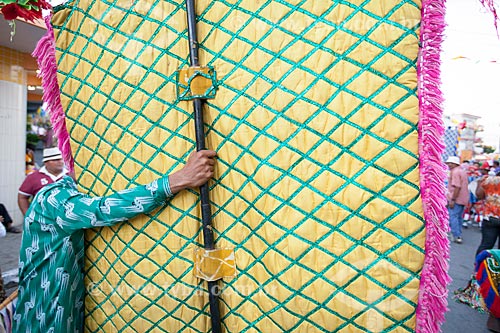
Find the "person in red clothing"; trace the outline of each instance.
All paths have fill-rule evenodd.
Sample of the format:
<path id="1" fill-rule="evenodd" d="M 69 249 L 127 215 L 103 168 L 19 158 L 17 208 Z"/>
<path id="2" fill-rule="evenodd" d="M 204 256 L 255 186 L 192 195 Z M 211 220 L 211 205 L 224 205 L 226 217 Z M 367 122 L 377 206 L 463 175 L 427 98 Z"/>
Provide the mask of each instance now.
<path id="1" fill-rule="evenodd" d="M 67 172 L 65 168 L 61 153 L 57 147 L 47 148 L 43 150 L 43 162 L 44 164 L 42 168 L 28 175 L 20 186 L 18 194 L 18 206 L 24 216 L 29 207 L 31 200 L 36 194 L 41 189 L 46 185 L 54 182 L 62 178 Z"/>
<path id="2" fill-rule="evenodd" d="M 484 250 L 493 249 L 497 239 L 500 239 L 500 176 L 490 176 L 488 175 L 478 180 L 478 185 L 476 191 L 476 196 L 480 199 L 484 199 L 483 211 L 484 217 L 482 228 L 481 227 L 482 237 L 481 242 L 476 252 L 476 256 Z"/>

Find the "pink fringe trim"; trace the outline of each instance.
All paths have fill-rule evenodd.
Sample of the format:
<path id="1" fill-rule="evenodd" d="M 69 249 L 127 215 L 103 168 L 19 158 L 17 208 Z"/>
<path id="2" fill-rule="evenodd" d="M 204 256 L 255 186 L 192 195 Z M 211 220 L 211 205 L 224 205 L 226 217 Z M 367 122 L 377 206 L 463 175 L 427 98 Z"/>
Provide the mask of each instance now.
<path id="1" fill-rule="evenodd" d="M 53 30 L 50 20 L 51 16 L 46 16 L 45 20 L 47 28 L 47 33 L 41 38 L 32 54 L 37 60 L 40 71 L 39 77 L 42 79 L 43 93 L 43 99 L 47 104 L 51 122 L 54 130 L 55 135 L 58 139 L 58 145 L 66 165 L 71 173 L 74 169 L 74 161 L 71 150 L 69 134 L 66 127 L 65 116 L 61 103 L 60 96 L 60 90 L 57 79 L 57 65 L 55 55 L 55 42 Z"/>
<path id="2" fill-rule="evenodd" d="M 495 0 L 479 0 L 483 6 L 493 14 L 494 20 L 494 25 L 496 29 L 497 33 L 497 36 L 499 36 L 498 29 L 498 23 L 500 20 L 499 16 L 497 11 L 496 4 Z"/>
<path id="3" fill-rule="evenodd" d="M 419 143 L 421 190 L 426 228 L 425 257 L 421 277 L 418 305 L 416 313 L 416 332 L 429 333 L 440 332 L 447 308 L 448 286 L 451 280 L 448 274 L 449 262 L 449 241 L 447 235 L 449 230 L 444 181 L 446 176 L 446 167 L 442 161 L 444 125 L 442 119 L 442 104 L 443 100 L 440 88 L 440 55 L 445 25 L 445 0 L 422 0 L 422 18 L 420 34 L 421 49 L 417 69 L 418 73 L 420 112 L 419 133 Z"/>

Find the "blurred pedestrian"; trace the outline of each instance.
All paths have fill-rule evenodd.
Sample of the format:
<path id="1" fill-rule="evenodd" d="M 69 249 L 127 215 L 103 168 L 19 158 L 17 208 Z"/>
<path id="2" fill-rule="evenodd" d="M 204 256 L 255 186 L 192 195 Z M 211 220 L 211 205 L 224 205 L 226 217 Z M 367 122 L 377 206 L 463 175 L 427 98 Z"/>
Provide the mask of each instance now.
<path id="1" fill-rule="evenodd" d="M 500 173 L 500 162 L 497 160 L 495 160 L 494 159 L 493 164 L 495 175 L 499 173 Z"/>
<path id="2" fill-rule="evenodd" d="M 451 156 L 447 159 L 446 163 L 450 171 L 447 186 L 448 191 L 447 195 L 448 203 L 449 220 L 451 229 L 451 240 L 457 243 L 462 243 L 462 231 L 464 207 L 468 204 L 469 200 L 468 177 L 465 170 L 460 167 L 460 159 L 456 156 Z"/>
<path id="3" fill-rule="evenodd" d="M 5 228 L 6 232 L 15 233 L 19 233 L 22 231 L 18 228 L 13 226 L 13 221 L 6 208 L 3 204 L 0 203 L 0 221 L 3 225 Z"/>
<path id="4" fill-rule="evenodd" d="M 476 190 L 476 197 L 483 201 L 482 212 L 483 210 L 482 233 L 482 237 L 481 242 L 476 252 L 476 256 L 484 250 L 493 249 L 498 238 L 500 238 L 500 176 L 491 176 L 487 175 L 482 178 L 477 180 L 478 184 Z"/>
<path id="5" fill-rule="evenodd" d="M 33 146 L 31 144 L 27 144 L 26 148 L 25 159 L 25 175 L 28 175 L 32 173 L 36 170 L 36 166 L 34 152 Z"/>

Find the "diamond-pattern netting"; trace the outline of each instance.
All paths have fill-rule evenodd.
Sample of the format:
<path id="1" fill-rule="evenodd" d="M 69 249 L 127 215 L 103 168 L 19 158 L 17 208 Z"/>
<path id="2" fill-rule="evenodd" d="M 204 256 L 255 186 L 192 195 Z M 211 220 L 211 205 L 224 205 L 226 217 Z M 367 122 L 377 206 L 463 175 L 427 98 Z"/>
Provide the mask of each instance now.
<path id="1" fill-rule="evenodd" d="M 217 72 L 217 95 L 204 107 L 208 146 L 219 154 L 215 179 L 209 183 L 217 247 L 235 247 L 237 276 L 222 282 L 221 307 L 223 327 L 228 332 L 269 332 L 274 331 L 413 332 L 425 233 L 419 190 L 417 121 L 418 113 L 416 64 L 421 2 L 408 0 L 324 1 L 204 1 L 197 1 L 201 65 L 213 66 Z M 176 100 L 176 70 L 189 66 L 185 9 L 183 1 L 78 1 L 56 8 L 53 23 L 56 32 L 59 81 L 79 183 L 83 190 L 98 196 L 145 182 L 180 168 L 195 145 L 191 103 Z M 178 195 L 166 208 L 116 227 L 93 230 L 87 233 L 86 300 L 86 330 L 110 332 L 185 331 L 204 332 L 211 330 L 206 285 L 193 276 L 193 247 L 203 244 L 197 192 L 187 191 Z"/>

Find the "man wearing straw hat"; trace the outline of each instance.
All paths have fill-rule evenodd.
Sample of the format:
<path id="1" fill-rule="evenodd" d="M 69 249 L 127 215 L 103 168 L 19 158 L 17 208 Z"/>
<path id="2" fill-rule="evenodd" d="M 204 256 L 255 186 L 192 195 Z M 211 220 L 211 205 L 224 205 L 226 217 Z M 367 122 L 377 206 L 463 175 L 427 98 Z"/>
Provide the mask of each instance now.
<path id="1" fill-rule="evenodd" d="M 43 167 L 39 170 L 32 173 L 27 176 L 19 189 L 18 196 L 18 205 L 23 215 L 25 215 L 30 203 L 30 201 L 37 193 L 41 189 L 46 185 L 53 183 L 63 177 L 67 172 L 64 166 L 61 153 L 57 147 L 47 148 L 43 150 Z"/>
<path id="2" fill-rule="evenodd" d="M 466 172 L 460 166 L 460 159 L 456 156 L 451 156 L 447 159 L 446 163 L 450 171 L 448 181 L 448 191 L 447 195 L 448 203 L 449 220 L 452 234 L 452 241 L 458 243 L 462 243 L 462 228 L 464 207 L 468 204 L 469 200 L 468 178 Z"/>

